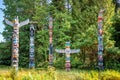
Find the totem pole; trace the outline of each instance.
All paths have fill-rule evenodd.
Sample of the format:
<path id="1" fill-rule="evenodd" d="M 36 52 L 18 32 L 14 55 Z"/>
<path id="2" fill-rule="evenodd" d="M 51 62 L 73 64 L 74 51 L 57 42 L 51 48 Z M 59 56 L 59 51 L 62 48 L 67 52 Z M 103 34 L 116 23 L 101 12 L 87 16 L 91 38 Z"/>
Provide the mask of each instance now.
<path id="1" fill-rule="evenodd" d="M 52 66 L 53 62 L 53 51 L 52 38 L 52 33 L 53 21 L 52 17 L 50 17 L 49 20 L 49 37 L 50 35 L 49 41 L 50 45 L 49 43 L 49 65 Z"/>
<path id="2" fill-rule="evenodd" d="M 100 10 L 98 14 L 98 66 L 100 70 L 103 69 L 103 40 L 102 36 L 103 32 L 102 25 L 103 27 L 103 14 L 104 10 Z"/>
<path id="3" fill-rule="evenodd" d="M 35 32 L 34 25 L 32 24 L 30 24 L 30 48 L 29 52 L 30 50 L 29 59 L 29 68 L 35 68 L 35 64 L 34 53 L 34 38 Z"/>
<path id="4" fill-rule="evenodd" d="M 61 53 L 65 53 L 66 55 L 66 62 L 65 60 L 66 64 L 65 62 L 66 71 L 70 71 L 71 64 L 70 63 L 70 54 L 72 53 L 76 53 L 80 52 L 80 49 L 72 49 L 71 51 L 70 46 L 70 42 L 66 42 L 65 47 L 66 45 L 66 49 L 65 50 L 61 50 L 55 49 L 56 52 Z"/>
<path id="5" fill-rule="evenodd" d="M 12 43 L 12 67 L 16 69 L 14 70 L 18 70 L 19 54 L 19 29 L 20 27 L 25 25 L 29 23 L 29 19 L 20 23 L 19 22 L 18 16 L 17 16 L 14 21 L 15 22 L 12 22 L 7 19 L 5 19 L 6 24 L 7 24 L 13 27 L 14 31 L 13 29 Z"/>

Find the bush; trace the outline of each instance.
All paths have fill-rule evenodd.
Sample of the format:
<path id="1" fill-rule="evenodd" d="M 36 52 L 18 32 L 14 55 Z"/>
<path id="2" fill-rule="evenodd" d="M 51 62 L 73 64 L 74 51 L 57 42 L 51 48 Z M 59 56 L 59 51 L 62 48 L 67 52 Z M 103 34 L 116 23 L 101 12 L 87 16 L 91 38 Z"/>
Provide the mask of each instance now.
<path id="1" fill-rule="evenodd" d="M 100 71 L 100 72 L 92 70 L 86 70 L 88 71 L 80 70 L 82 71 L 78 70 L 71 70 L 70 72 L 66 72 L 64 69 L 64 71 L 60 70 L 55 70 L 55 68 L 53 67 L 49 67 L 45 70 L 33 70 L 35 69 L 31 70 L 24 69 L 18 70 L 20 71 L 16 74 L 17 73 L 13 70 L 7 71 L 2 71 L 1 69 L 0 74 L 1 72 L 0 76 L 0 80 L 98 80 L 98 77 L 101 80 L 120 80 L 120 72 L 118 71 L 112 70 Z"/>

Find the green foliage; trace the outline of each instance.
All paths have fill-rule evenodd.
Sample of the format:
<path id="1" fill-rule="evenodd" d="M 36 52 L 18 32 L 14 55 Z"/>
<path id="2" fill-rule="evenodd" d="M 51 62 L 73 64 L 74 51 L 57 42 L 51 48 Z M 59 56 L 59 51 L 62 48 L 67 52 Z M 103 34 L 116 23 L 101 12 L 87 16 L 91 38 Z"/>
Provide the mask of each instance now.
<path id="1" fill-rule="evenodd" d="M 103 15 L 104 20 L 103 24 L 103 28 L 104 34 L 103 32 L 104 48 L 104 59 L 105 67 L 108 68 L 113 62 L 118 65 L 113 67 L 118 69 L 120 62 L 120 58 L 119 56 L 120 52 L 119 45 L 119 15 L 115 16 L 113 15 L 117 15 L 114 12 L 114 4 L 109 0 L 53 0 L 49 3 L 48 0 L 21 0 L 17 1 L 9 0 L 4 0 L 4 4 L 6 8 L 2 11 L 4 12 L 6 18 L 12 21 L 15 16 L 19 16 L 20 22 L 23 21 L 28 18 L 32 21 L 36 21 L 38 23 L 36 24 L 35 25 L 35 59 L 36 67 L 47 67 L 48 65 L 49 43 L 49 39 L 48 20 L 51 15 L 53 18 L 53 49 L 65 49 L 65 42 L 70 40 L 71 44 L 71 49 L 81 49 L 81 51 L 79 54 L 71 55 L 71 60 L 72 68 L 81 68 L 86 67 L 95 68 L 96 65 L 97 67 L 97 54 L 98 50 L 97 46 L 98 42 L 97 35 L 97 19 L 98 13 L 101 8 L 105 8 L 105 12 Z M 28 67 L 29 59 L 29 26 L 25 26 L 20 28 L 20 42 L 19 59 L 19 63 L 21 67 Z M 5 28 L 3 33 L 2 33 L 6 41 L 6 42 L 0 44 L 0 64 L 2 60 L 3 63 L 4 61 L 3 65 L 6 62 L 10 64 L 11 50 L 12 50 L 11 41 L 12 32 L 13 28 L 5 24 Z M 62 56 L 57 53 L 53 50 L 54 60 L 54 66 L 57 68 L 64 68 L 65 60 L 65 55 Z M 31 75 L 30 73 L 29 77 L 24 77 L 25 80 L 29 78 Z M 67 7 L 70 5 L 69 10 Z"/>
<path id="2" fill-rule="evenodd" d="M 71 60 L 71 67 L 74 68 L 80 68 L 83 64 L 81 60 L 76 57 L 73 57 L 72 55 Z M 74 56 L 78 56 L 76 53 Z"/>
<path id="3" fill-rule="evenodd" d="M 6 65 L 10 66 L 11 60 L 10 62 L 11 58 L 11 48 L 8 46 L 11 46 L 10 42 L 1 42 L 0 45 L 0 64 L 2 65 Z"/>
<path id="4" fill-rule="evenodd" d="M 65 57 L 63 56 L 59 56 L 59 58 L 57 58 L 54 62 L 55 67 L 58 68 L 64 69 L 65 67 Z"/>
<path id="5" fill-rule="evenodd" d="M 112 35 L 114 40 L 116 41 L 115 46 L 120 48 L 120 43 L 119 45 L 120 42 L 119 41 L 120 35 L 119 37 L 120 33 L 119 23 L 120 25 L 119 20 L 120 22 L 119 17 L 120 19 L 119 14 L 120 13 L 116 14 L 113 18 L 114 19 L 114 23 L 112 25 L 114 29 L 114 31 L 112 33 L 114 34 Z"/>
<path id="6" fill-rule="evenodd" d="M 83 79 L 90 80 L 99 80 L 97 79 L 104 80 L 119 80 L 120 78 L 120 72 L 113 70 L 100 71 L 100 72 L 92 70 L 91 71 L 75 70 L 68 72 L 60 70 L 59 71 L 57 70 L 53 67 L 48 67 L 47 70 L 27 70 L 23 69 L 18 72 L 17 75 L 13 75 L 15 78 L 15 80 L 85 80 Z M 7 80 L 14 80 L 14 79 L 11 75 L 11 71 L 5 71 L 7 72 L 3 71 L 0 71 L 1 75 L 0 73 L 0 79 L 2 80 L 6 79 Z M 12 71 L 12 74 L 14 74 L 14 71 Z"/>
<path id="7" fill-rule="evenodd" d="M 14 69 L 12 69 L 10 73 L 10 78 L 11 76 L 12 80 L 16 80 L 17 75 L 17 71 Z"/>

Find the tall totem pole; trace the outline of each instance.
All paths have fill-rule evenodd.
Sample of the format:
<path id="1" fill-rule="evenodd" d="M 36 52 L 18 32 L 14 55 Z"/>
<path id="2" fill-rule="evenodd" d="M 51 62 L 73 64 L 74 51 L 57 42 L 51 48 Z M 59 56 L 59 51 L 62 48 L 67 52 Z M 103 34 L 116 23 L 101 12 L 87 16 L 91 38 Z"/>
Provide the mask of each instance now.
<path id="1" fill-rule="evenodd" d="M 101 9 L 98 14 L 98 66 L 101 71 L 103 68 L 103 36 L 102 38 L 103 30 L 102 28 L 103 24 L 103 14 L 104 10 Z"/>
<path id="2" fill-rule="evenodd" d="M 35 64 L 34 51 L 34 38 L 35 32 L 34 25 L 32 24 L 30 24 L 30 48 L 29 61 L 29 68 L 35 68 Z"/>
<path id="3" fill-rule="evenodd" d="M 25 25 L 29 23 L 29 19 L 20 23 L 19 22 L 18 16 L 17 16 L 14 21 L 15 22 L 12 22 L 7 19 L 5 19 L 6 24 L 7 24 L 13 27 L 13 31 L 12 40 L 12 67 L 16 69 L 17 71 L 18 69 L 19 55 L 19 29 L 20 27 Z"/>
<path id="4" fill-rule="evenodd" d="M 52 32 L 53 22 L 53 18 L 51 16 L 49 19 L 49 37 L 50 35 L 49 41 L 50 45 L 49 43 L 49 65 L 52 66 L 53 62 L 53 51 L 52 38 Z"/>

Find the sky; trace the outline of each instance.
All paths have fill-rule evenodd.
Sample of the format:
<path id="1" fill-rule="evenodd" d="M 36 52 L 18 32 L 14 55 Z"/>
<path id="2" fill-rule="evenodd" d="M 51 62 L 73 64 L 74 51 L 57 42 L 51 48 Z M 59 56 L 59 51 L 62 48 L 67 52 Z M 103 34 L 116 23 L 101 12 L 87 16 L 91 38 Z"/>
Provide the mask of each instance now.
<path id="1" fill-rule="evenodd" d="M 0 9 L 0 33 L 4 32 L 3 31 L 5 26 L 4 26 L 3 22 L 4 18 L 3 17 L 4 15 L 2 11 Z M 0 8 L 4 8 L 3 1 L 4 0 L 0 0 Z M 0 34 L 0 42 L 4 41 L 4 39 L 2 35 Z"/>

